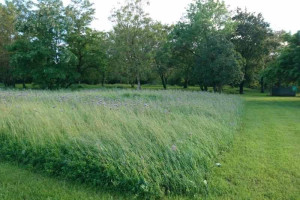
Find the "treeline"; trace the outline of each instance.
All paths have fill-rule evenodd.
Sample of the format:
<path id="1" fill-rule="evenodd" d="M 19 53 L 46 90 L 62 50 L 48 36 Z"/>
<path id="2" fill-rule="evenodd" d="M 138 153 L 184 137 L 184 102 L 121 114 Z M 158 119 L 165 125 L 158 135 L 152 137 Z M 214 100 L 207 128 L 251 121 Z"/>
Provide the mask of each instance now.
<path id="1" fill-rule="evenodd" d="M 150 18 L 144 9 L 148 2 L 141 0 L 128 0 L 123 6 L 114 10 L 110 19 L 114 26 L 111 32 L 102 32 L 91 29 L 90 25 L 94 18 L 95 11 L 92 4 L 87 0 L 72 0 L 69 5 L 64 6 L 61 0 L 12 0 L 0 5 L 0 80 L 6 87 L 13 86 L 17 83 L 32 83 L 42 88 L 48 89 L 67 88 L 76 83 L 100 84 L 109 83 L 127 83 L 133 86 L 137 84 L 140 90 L 143 83 L 154 83 L 161 82 L 166 90 L 168 84 L 182 85 L 185 89 L 190 85 L 199 85 L 203 91 L 212 86 L 215 91 L 221 92 L 224 85 L 239 86 L 242 94 L 244 86 L 260 84 L 263 92 L 265 86 L 299 84 L 300 78 L 300 31 L 294 35 L 282 32 L 274 32 L 261 14 L 250 13 L 246 10 L 237 9 L 233 15 L 223 2 L 211 0 L 198 0 L 189 6 L 182 20 L 174 25 L 165 25 Z"/>

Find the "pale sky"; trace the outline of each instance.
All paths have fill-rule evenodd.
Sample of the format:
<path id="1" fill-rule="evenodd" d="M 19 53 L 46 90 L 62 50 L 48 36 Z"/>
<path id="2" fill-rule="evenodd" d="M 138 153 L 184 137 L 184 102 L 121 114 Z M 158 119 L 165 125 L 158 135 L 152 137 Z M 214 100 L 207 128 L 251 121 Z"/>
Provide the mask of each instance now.
<path id="1" fill-rule="evenodd" d="M 270 23 L 272 28 L 275 30 L 281 30 L 290 31 L 294 33 L 298 30 L 300 30 L 300 0 L 225 0 L 225 3 L 229 6 L 230 9 L 234 9 L 237 7 L 245 8 L 246 6 L 249 12 L 258 12 L 262 13 L 266 21 Z M 165 23 L 170 24 L 175 23 L 180 20 L 187 7 L 194 0 L 150 0 L 150 6 L 146 9 L 150 14 L 153 19 Z M 111 14 L 111 12 L 114 7 L 118 7 L 118 3 L 124 4 L 125 0 L 89 0 L 94 3 L 94 8 L 96 9 L 96 13 L 95 17 L 98 18 L 93 22 L 92 27 L 98 30 L 103 30 L 108 31 L 112 29 L 112 25 L 108 18 Z M 62 0 L 66 3 L 71 0 Z M 0 0 L 1 3 L 4 0 Z"/>
<path id="2" fill-rule="evenodd" d="M 269 22 L 274 30 L 281 30 L 290 31 L 294 33 L 298 30 L 300 30 L 300 0 L 225 0 L 225 2 L 229 7 L 230 9 L 234 9 L 237 7 L 245 8 L 246 6 L 249 12 L 261 12 L 267 22 Z M 165 23 L 170 24 L 175 23 L 180 20 L 187 7 L 194 0 L 150 0 L 150 5 L 147 9 L 153 19 Z M 111 11 L 113 8 L 118 6 L 118 2 L 123 4 L 126 0 L 90 0 L 93 2 L 96 9 L 96 18 L 98 19 L 93 22 L 92 27 L 98 30 L 103 30 L 107 31 L 111 29 L 112 25 L 108 18 L 111 14 Z M 63 1 L 68 2 L 68 0 Z"/>
<path id="3" fill-rule="evenodd" d="M 274 30 L 281 30 L 290 31 L 294 33 L 298 30 L 300 30 L 300 0 L 225 0 L 225 3 L 229 6 L 230 9 L 234 9 L 237 7 L 243 8 L 247 7 L 248 11 L 255 12 L 261 12 L 267 22 L 269 22 Z M 166 23 L 170 24 L 175 23 L 180 20 L 187 7 L 194 0 L 150 0 L 150 5 L 147 9 L 153 19 Z M 118 6 L 118 2 L 123 3 L 126 1 L 124 0 L 90 0 L 93 2 L 96 9 L 96 16 L 97 20 L 92 24 L 92 27 L 98 30 L 103 30 L 107 31 L 111 29 L 112 25 L 108 18 L 111 14 L 111 11 L 113 8 Z M 63 0 L 66 2 L 69 0 Z"/>

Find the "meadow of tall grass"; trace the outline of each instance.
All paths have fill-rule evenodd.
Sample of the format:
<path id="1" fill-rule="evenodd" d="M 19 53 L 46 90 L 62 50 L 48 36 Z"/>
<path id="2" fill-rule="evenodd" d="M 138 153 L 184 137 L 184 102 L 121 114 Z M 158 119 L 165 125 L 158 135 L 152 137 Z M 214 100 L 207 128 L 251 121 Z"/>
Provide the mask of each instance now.
<path id="1" fill-rule="evenodd" d="M 190 195 L 201 193 L 206 193 L 207 184 L 206 180 L 211 170 L 218 161 L 218 155 L 228 149 L 239 126 L 242 107 L 242 102 L 239 97 L 231 95 L 181 91 L 141 91 L 108 89 L 106 90 L 61 91 L 26 91 L 0 90 L 0 158 L 4 160 L 13 161 L 49 174 L 86 183 L 133 193 L 141 195 L 160 196 L 171 194 Z"/>

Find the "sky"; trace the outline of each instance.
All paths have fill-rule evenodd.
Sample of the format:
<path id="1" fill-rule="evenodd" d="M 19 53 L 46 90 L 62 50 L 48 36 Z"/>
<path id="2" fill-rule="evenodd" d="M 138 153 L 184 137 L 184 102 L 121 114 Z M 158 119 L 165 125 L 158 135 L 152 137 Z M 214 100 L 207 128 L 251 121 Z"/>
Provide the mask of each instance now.
<path id="1" fill-rule="evenodd" d="M 271 27 L 275 30 L 283 30 L 294 33 L 298 30 L 300 30 L 300 0 L 225 0 L 226 5 L 232 10 L 238 7 L 243 8 L 247 7 L 248 11 L 258 13 L 262 13 L 266 21 L 270 23 Z M 162 23 L 171 24 L 175 23 L 180 20 L 184 13 L 187 7 L 194 0 L 150 0 L 150 6 L 146 10 L 154 20 L 161 21 Z M 124 4 L 125 0 L 89 0 L 94 3 L 94 7 L 96 10 L 96 20 L 91 24 L 92 28 L 103 31 L 108 31 L 112 29 L 112 24 L 108 19 L 111 14 L 112 8 L 118 7 L 118 3 Z M 63 0 L 66 5 L 70 0 Z M 0 0 L 1 3 L 5 0 Z"/>
<path id="2" fill-rule="evenodd" d="M 244 8 L 247 7 L 248 11 L 258 13 L 262 13 L 266 21 L 270 23 L 272 28 L 275 30 L 283 30 L 294 33 L 298 30 L 300 30 L 300 0 L 225 0 L 226 5 L 230 5 L 229 9 L 234 9 L 238 7 Z M 153 19 L 165 23 L 170 24 L 175 23 L 180 20 L 187 7 L 194 0 L 150 0 L 150 5 L 147 9 Z M 103 30 L 107 31 L 111 29 L 112 25 L 108 18 L 111 14 L 112 9 L 118 6 L 118 2 L 123 3 L 126 1 L 124 0 L 90 0 L 93 2 L 96 9 L 96 18 L 98 19 L 93 22 L 92 27 L 98 30 Z M 63 0 L 66 2 L 69 0 Z"/>

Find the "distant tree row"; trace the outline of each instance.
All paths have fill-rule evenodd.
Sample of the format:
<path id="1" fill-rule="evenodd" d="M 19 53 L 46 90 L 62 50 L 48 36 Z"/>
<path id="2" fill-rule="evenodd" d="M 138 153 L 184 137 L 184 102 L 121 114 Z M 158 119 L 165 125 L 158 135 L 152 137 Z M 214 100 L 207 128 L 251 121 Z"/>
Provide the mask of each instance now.
<path id="1" fill-rule="evenodd" d="M 107 83 L 126 83 L 141 89 L 142 83 L 153 83 L 160 81 L 166 90 L 168 84 L 178 84 L 186 88 L 190 85 L 199 85 L 203 91 L 212 86 L 215 91 L 221 92 L 224 85 L 239 86 L 242 94 L 244 86 L 260 82 L 263 91 L 265 86 L 300 83 L 300 52 L 299 48 L 300 32 L 294 35 L 272 31 L 261 15 L 238 9 L 233 16 L 223 2 L 211 0 L 199 0 L 190 5 L 181 21 L 174 25 L 165 25 L 150 18 L 144 10 L 148 3 L 142 0 L 127 0 L 125 4 L 119 8 L 114 10 L 110 19 L 114 26 L 111 32 L 102 32 L 91 29 L 90 25 L 94 18 L 95 11 L 92 4 L 87 0 L 71 0 L 70 5 L 64 6 L 61 0 L 12 0 L 0 5 L 0 81 L 7 86 L 13 86 L 17 83 L 32 83 L 46 89 L 67 88 L 76 83 L 102 84 Z"/>

